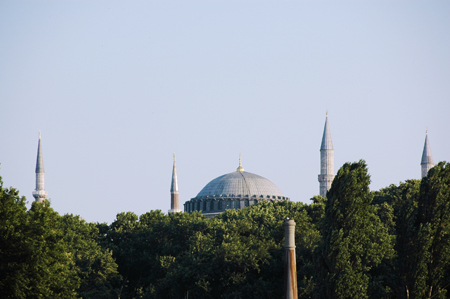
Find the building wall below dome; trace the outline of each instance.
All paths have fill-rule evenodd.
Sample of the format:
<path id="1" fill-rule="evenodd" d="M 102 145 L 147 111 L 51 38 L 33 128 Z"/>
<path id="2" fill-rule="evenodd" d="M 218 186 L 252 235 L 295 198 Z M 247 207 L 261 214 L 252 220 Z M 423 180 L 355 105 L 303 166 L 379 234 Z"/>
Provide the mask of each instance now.
<path id="1" fill-rule="evenodd" d="M 246 196 L 247 197 L 224 197 L 218 198 L 214 197 L 210 198 L 193 198 L 189 201 L 184 204 L 184 211 L 190 213 L 195 211 L 199 211 L 207 217 L 210 218 L 222 213 L 226 210 L 231 209 L 242 209 L 249 206 L 253 205 L 261 201 L 267 200 L 268 201 L 274 201 L 289 200 L 289 198 L 282 196 L 260 196 L 258 197 L 254 196 L 250 197 Z"/>

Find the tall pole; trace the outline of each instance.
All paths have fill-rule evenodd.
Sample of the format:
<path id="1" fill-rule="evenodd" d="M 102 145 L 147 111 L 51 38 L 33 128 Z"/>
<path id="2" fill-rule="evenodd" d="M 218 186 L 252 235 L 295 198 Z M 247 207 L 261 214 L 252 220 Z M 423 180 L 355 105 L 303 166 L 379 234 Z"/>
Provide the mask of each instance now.
<path id="1" fill-rule="evenodd" d="M 297 278 L 296 265 L 295 242 L 295 226 L 296 224 L 294 220 L 290 220 L 287 217 L 284 223 L 285 235 L 285 265 L 284 282 L 285 286 L 284 297 L 286 299 L 297 299 Z"/>

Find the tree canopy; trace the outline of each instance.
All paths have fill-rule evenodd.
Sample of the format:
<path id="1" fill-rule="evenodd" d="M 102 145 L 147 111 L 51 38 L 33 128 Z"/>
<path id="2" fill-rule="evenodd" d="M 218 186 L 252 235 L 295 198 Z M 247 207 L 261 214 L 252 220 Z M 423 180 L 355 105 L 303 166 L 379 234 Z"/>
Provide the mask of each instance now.
<path id="1" fill-rule="evenodd" d="M 361 160 L 356 163 L 345 163 L 338 172 L 327 195 L 327 200 L 325 210 L 325 216 L 321 227 L 322 233 L 322 239 L 316 254 L 317 284 L 314 298 L 369 298 L 369 286 L 373 293 L 383 296 L 389 292 L 384 285 L 378 285 L 376 270 L 383 260 L 390 259 L 394 256 L 393 243 L 393 237 L 389 235 L 388 230 L 377 215 L 375 206 L 371 205 L 373 197 L 369 190 L 370 179 L 365 162 Z"/>
<path id="2" fill-rule="evenodd" d="M 25 206 L 25 198 L 18 195 L 18 191 L 12 188 L 4 188 L 0 177 L 0 289 L 3 296 L 7 298 L 75 298 L 78 282 L 75 278 L 73 261 L 65 249 L 64 237 L 59 219 L 59 215 L 50 208 L 48 201 L 43 204 L 34 204 L 28 212 Z"/>
<path id="3" fill-rule="evenodd" d="M 4 188 L 0 177 L 0 292 L 3 298 L 120 298 L 124 299 L 153 298 L 283 298 L 283 221 L 288 217 L 295 220 L 296 256 L 299 298 L 447 298 L 450 277 L 450 166 L 443 161 L 430 170 L 427 177 L 421 180 L 410 180 L 375 191 L 369 189 L 370 177 L 366 163 L 362 161 L 344 164 L 339 170 L 326 197 L 314 196 L 309 204 L 282 201 L 272 202 L 266 201 L 238 210 L 229 210 L 211 219 L 206 218 L 199 212 L 164 215 L 160 210 L 151 211 L 139 216 L 131 212 L 118 213 L 112 224 L 86 222 L 80 216 L 68 214 L 61 216 L 51 208 L 50 202 L 33 203 L 31 209 L 27 210 L 26 201 L 15 188 Z"/>

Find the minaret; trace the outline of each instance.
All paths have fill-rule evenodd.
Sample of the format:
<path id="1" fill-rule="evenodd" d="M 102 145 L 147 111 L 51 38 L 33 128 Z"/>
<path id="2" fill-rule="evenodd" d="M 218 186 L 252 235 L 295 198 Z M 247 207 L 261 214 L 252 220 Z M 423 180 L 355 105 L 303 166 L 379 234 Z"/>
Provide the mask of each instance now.
<path id="1" fill-rule="evenodd" d="M 42 202 L 46 199 L 47 195 L 47 192 L 45 191 L 44 184 L 44 174 L 45 176 L 44 170 L 43 157 L 41 145 L 41 134 L 39 130 L 39 137 L 37 154 L 36 171 L 35 169 L 36 177 L 36 189 L 32 192 L 33 196 L 37 202 Z"/>
<path id="2" fill-rule="evenodd" d="M 171 191 L 171 209 L 167 212 L 172 213 L 177 213 L 182 211 L 179 208 L 179 198 L 178 185 L 176 169 L 176 164 L 175 155 L 174 153 L 173 160 L 174 158 L 173 165 L 172 181 L 170 193 Z"/>
<path id="3" fill-rule="evenodd" d="M 434 164 L 430 147 L 428 137 L 428 131 L 426 131 L 426 136 L 424 146 L 421 163 L 421 176 L 422 178 L 426 177 L 428 172 L 434 165 Z"/>
<path id="4" fill-rule="evenodd" d="M 320 196 L 326 197 L 327 192 L 330 188 L 333 180 L 335 176 L 334 173 L 334 153 L 331 135 L 328 123 L 328 110 L 326 114 L 326 119 L 322 141 L 320 150 L 321 164 L 321 169 L 319 177 L 318 175 L 318 180 L 320 183 Z"/>

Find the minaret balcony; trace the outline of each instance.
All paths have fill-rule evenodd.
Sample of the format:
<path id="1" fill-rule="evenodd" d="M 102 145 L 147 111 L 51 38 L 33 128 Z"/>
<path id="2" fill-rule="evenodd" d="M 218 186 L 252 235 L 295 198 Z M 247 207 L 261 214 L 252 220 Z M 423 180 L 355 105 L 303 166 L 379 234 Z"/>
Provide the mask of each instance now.
<path id="1" fill-rule="evenodd" d="M 330 174 L 322 174 L 318 175 L 318 181 L 321 182 L 332 182 L 335 176 L 336 175 Z"/>

